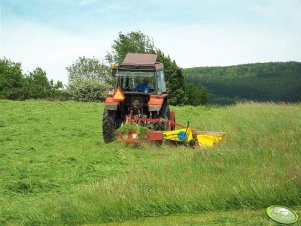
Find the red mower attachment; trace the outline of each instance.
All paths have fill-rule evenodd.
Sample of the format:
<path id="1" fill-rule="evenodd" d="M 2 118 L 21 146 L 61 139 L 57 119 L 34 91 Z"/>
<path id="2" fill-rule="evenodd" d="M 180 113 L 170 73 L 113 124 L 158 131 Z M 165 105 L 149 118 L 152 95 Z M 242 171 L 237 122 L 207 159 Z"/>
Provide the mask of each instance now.
<path id="1" fill-rule="evenodd" d="M 127 132 L 122 132 L 122 130 L 117 133 L 118 140 L 126 144 L 143 142 L 162 141 L 167 140 L 176 144 L 189 144 L 195 147 L 211 147 L 217 143 L 223 140 L 225 136 L 225 132 L 200 131 L 192 130 L 194 129 L 189 128 L 189 122 L 187 126 L 177 123 L 173 120 L 154 119 L 138 118 L 129 118 L 129 124 L 132 125 L 131 131 Z M 166 131 L 148 131 L 143 134 L 139 134 L 139 129 L 141 128 L 137 123 L 141 121 L 159 123 L 168 123 L 168 128 L 173 128 L 178 127 L 178 129 Z M 174 118 L 174 112 L 173 115 Z"/>

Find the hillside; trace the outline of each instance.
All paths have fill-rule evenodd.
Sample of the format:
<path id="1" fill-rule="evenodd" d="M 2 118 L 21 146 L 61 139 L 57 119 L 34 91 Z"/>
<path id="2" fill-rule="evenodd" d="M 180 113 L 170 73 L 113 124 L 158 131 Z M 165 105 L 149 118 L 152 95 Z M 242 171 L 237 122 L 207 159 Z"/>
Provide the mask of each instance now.
<path id="1" fill-rule="evenodd" d="M 185 69 L 187 82 L 206 87 L 209 92 L 209 102 L 214 103 L 231 103 L 235 100 L 273 101 L 294 102 L 301 101 L 301 62 L 287 62 L 285 63 L 260 63 L 223 67 L 198 67 Z"/>
<path id="2" fill-rule="evenodd" d="M 103 104 L 97 103 L 34 101 L 12 101 L 0 100 L 0 179 L 0 225 L 62 225 L 95 224 L 131 220 L 124 225 L 174 225 L 180 222 L 190 225 L 194 222 L 204 225 L 276 225 L 265 217 L 264 209 L 269 205 L 276 204 L 285 205 L 301 212 L 301 155 L 300 148 L 301 104 L 247 103 L 226 107 L 171 107 L 176 112 L 177 122 L 186 123 L 188 119 L 192 127 L 201 130 L 224 131 L 228 133 L 226 139 L 213 149 L 196 150 L 188 147 L 171 147 L 167 145 L 160 147 L 145 144 L 134 146 L 117 143 L 104 144 L 101 133 Z M 144 217 L 163 217 L 154 219 Z"/>

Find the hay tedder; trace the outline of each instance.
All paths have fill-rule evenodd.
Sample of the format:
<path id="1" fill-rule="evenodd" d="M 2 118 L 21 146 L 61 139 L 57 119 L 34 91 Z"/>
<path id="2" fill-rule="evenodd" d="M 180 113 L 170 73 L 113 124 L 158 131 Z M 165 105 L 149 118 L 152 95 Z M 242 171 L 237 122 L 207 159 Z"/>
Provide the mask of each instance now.
<path id="1" fill-rule="evenodd" d="M 105 101 L 105 107 L 103 117 L 103 137 L 105 142 L 108 143 L 116 139 L 125 143 L 134 143 L 146 141 L 152 141 L 159 145 L 165 140 L 175 144 L 186 144 L 204 147 L 211 146 L 224 138 L 225 132 L 219 132 L 197 131 L 189 127 L 189 122 L 186 126 L 175 122 L 175 113 L 170 110 L 168 103 L 168 96 L 164 76 L 164 67 L 162 63 L 157 62 L 157 55 L 153 54 L 146 54 L 128 53 L 121 65 L 112 65 L 112 73 L 115 79 L 115 86 L 114 91 L 108 94 Z"/>

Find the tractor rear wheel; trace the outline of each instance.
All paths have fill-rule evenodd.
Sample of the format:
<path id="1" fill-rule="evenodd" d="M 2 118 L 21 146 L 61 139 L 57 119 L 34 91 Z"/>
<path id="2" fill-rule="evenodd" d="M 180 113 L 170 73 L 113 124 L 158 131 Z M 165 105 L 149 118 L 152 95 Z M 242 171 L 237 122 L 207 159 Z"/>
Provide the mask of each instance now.
<path id="1" fill-rule="evenodd" d="M 157 131 L 162 131 L 166 130 L 166 126 L 165 123 L 161 122 L 157 122 L 155 123 L 154 124 L 154 130 Z"/>
<path id="2" fill-rule="evenodd" d="M 169 120 L 170 116 L 170 111 L 168 103 L 165 103 L 161 108 L 161 109 L 157 118 L 162 119 Z M 166 122 L 158 122 L 154 124 L 154 130 L 157 131 L 166 131 L 168 128 L 168 123 Z M 156 141 L 155 143 L 157 146 L 161 146 L 163 144 L 163 140 L 161 141 Z"/>
<path id="3" fill-rule="evenodd" d="M 115 135 L 116 129 L 115 116 L 115 112 L 113 111 L 105 111 L 103 114 L 103 125 L 102 123 L 103 134 L 104 142 L 107 143 L 114 141 L 116 137 L 116 133 Z"/>
<path id="4" fill-rule="evenodd" d="M 170 118 L 170 111 L 168 103 L 165 103 L 161 108 L 161 109 L 158 116 L 159 119 L 169 120 Z M 168 129 L 168 123 L 166 122 L 159 122 L 154 124 L 154 130 L 157 131 L 164 131 Z"/>

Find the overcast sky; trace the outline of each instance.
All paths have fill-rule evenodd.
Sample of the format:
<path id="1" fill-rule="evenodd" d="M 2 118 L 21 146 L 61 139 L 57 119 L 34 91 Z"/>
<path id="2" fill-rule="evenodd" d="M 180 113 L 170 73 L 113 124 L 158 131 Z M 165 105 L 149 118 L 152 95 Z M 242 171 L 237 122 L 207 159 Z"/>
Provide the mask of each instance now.
<path id="1" fill-rule="evenodd" d="M 60 80 L 66 84 L 68 79 L 65 67 L 70 65 L 80 56 L 95 57 L 103 61 L 106 52 L 111 50 L 111 46 L 120 31 L 124 33 L 139 30 L 152 38 L 155 45 L 177 62 L 180 67 L 235 65 L 245 63 L 280 61 L 301 61 L 301 0 L 154 0 L 116 0 L 112 1 L 98 0 L 1 0 L 1 44 L 0 55 L 17 62 L 21 62 L 24 74 L 39 66 L 46 71 L 49 79 Z"/>

